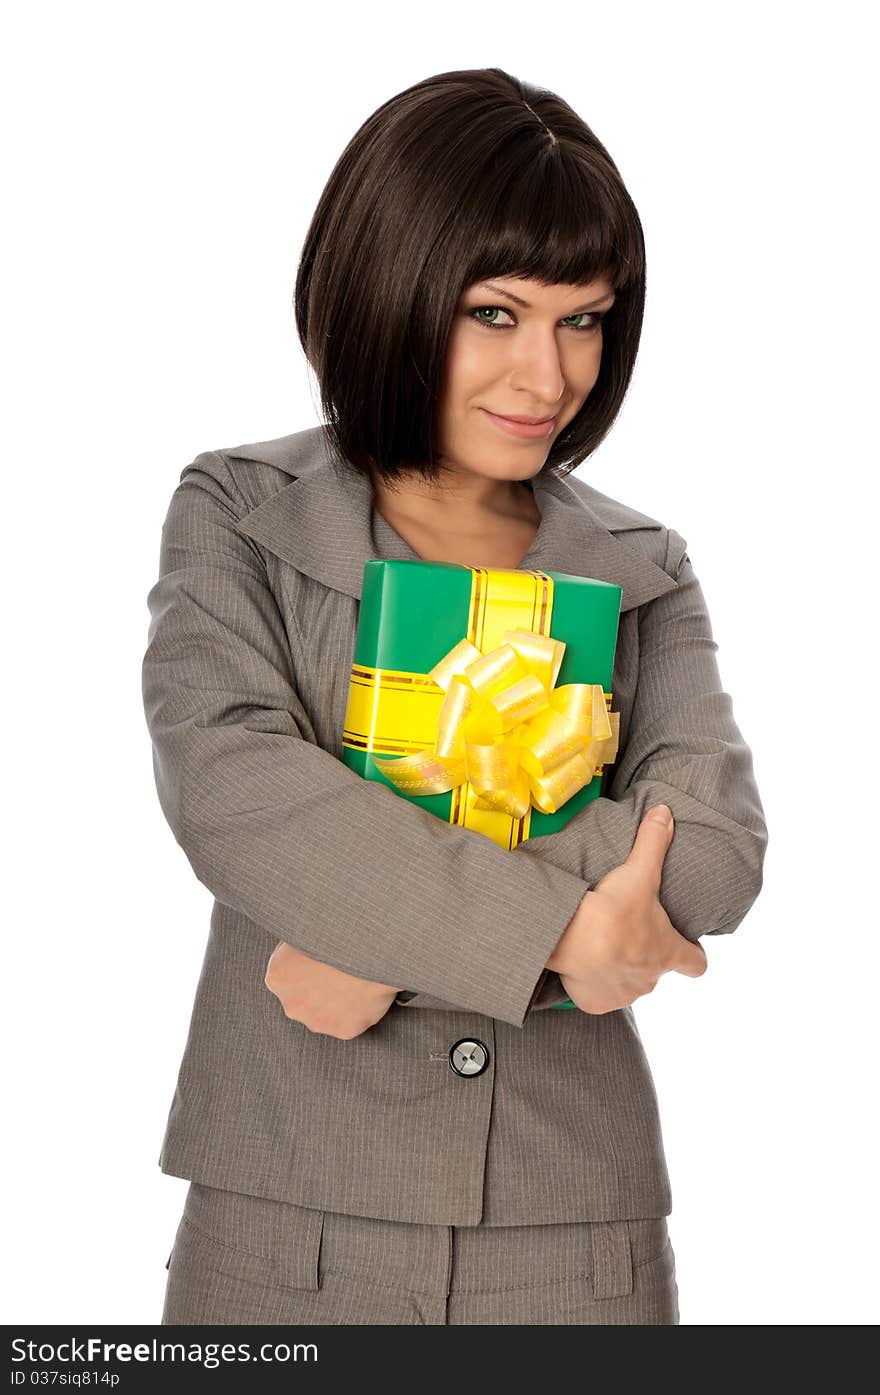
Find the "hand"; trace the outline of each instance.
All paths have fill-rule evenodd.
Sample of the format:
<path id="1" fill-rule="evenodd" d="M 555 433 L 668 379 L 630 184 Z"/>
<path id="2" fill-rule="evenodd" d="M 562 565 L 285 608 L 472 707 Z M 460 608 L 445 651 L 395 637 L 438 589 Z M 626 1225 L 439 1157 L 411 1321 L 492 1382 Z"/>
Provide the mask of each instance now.
<path id="1" fill-rule="evenodd" d="M 374 1025 L 387 1013 L 399 989 L 391 986 L 354 976 L 306 955 L 282 940 L 270 956 L 264 981 L 268 989 L 278 997 L 288 1018 L 299 1021 L 311 1031 L 349 1041 Z"/>
<path id="2" fill-rule="evenodd" d="M 601 1014 L 628 1006 L 637 998 L 652 991 L 662 974 L 671 970 L 697 978 L 708 968 L 703 946 L 682 936 L 672 925 L 659 899 L 663 863 L 673 836 L 674 822 L 666 805 L 654 806 L 669 812 L 669 823 L 652 816 L 653 809 L 642 818 L 631 852 L 624 863 L 608 872 L 584 898 L 546 965 L 559 973 L 563 986 L 576 1006 L 586 1012 Z"/>

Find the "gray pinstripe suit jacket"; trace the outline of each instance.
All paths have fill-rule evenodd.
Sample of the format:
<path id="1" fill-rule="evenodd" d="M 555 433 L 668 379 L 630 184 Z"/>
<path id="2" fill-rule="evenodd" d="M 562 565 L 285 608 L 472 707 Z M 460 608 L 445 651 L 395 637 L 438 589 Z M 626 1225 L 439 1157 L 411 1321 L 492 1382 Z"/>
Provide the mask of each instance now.
<path id="1" fill-rule="evenodd" d="M 542 523 L 522 566 L 592 576 L 624 588 L 612 692 L 620 717 L 619 758 L 605 771 L 606 788 L 561 830 L 506 851 L 475 831 L 449 824 L 342 765 L 340 746 L 365 559 L 417 557 L 373 506 L 369 480 L 329 461 L 322 427 L 262 443 L 203 453 L 184 469 L 163 526 L 159 578 L 149 593 L 150 627 L 143 667 L 143 695 L 161 807 L 196 876 L 215 897 L 205 958 L 159 1162 L 162 1171 L 211 1185 L 329 1210 L 428 1224 L 501 1225 L 664 1216 L 672 1205 L 654 1086 L 631 1008 L 601 1015 L 544 1010 L 566 996 L 557 976 L 543 967 L 586 891 L 628 855 L 644 810 L 662 800 L 674 810 L 675 832 L 664 866 L 660 899 L 678 931 L 691 939 L 735 930 L 760 892 L 767 832 L 750 755 L 721 685 L 704 597 L 679 533 L 572 478 L 533 481 Z M 410 989 L 375 1027 L 349 1042 L 321 1035 L 290 1019 L 263 983 L 267 960 L 278 938 L 343 971 Z M 489 1048 L 489 1069 L 469 1079 L 449 1069 L 448 1048 L 463 1037 L 476 1037 Z"/>

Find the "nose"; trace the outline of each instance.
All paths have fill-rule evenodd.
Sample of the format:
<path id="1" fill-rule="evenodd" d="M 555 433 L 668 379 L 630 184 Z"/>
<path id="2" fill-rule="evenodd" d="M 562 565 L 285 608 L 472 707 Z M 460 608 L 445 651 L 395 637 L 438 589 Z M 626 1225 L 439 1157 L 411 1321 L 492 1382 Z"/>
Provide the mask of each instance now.
<path id="1" fill-rule="evenodd" d="M 554 411 L 564 392 L 565 380 L 559 348 L 554 333 L 547 335 L 537 333 L 522 336 L 515 353 L 515 359 L 510 378 L 511 387 L 518 391 L 523 399 L 530 398 L 531 406 L 523 410 L 535 415 L 546 415 Z"/>

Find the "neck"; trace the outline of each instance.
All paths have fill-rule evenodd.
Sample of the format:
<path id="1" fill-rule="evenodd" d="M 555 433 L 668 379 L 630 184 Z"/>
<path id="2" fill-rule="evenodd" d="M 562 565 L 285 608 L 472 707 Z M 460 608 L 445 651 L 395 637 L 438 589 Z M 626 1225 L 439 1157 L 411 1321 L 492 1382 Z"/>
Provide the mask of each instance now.
<path id="1" fill-rule="evenodd" d="M 533 507 L 532 481 L 499 480 L 460 471 L 447 471 L 437 483 L 427 481 L 414 472 L 400 481 L 386 481 L 373 472 L 372 479 L 375 496 L 380 503 L 387 502 L 397 511 L 410 513 L 414 518 L 443 515 L 449 518 L 488 515 L 522 518 L 524 510 Z"/>

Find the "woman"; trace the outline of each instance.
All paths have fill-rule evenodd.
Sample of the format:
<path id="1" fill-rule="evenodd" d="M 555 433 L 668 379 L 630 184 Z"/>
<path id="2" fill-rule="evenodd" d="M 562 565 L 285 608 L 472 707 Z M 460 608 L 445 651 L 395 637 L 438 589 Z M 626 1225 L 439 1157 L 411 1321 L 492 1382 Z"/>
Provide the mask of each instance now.
<path id="1" fill-rule="evenodd" d="M 644 251 L 639 217 L 606 150 L 562 99 L 494 69 L 446 73 L 417 84 L 383 105 L 357 132 L 331 174 L 305 241 L 294 295 L 299 334 L 320 386 L 326 424 L 275 440 L 200 454 L 184 471 L 165 520 L 143 681 L 160 803 L 197 876 L 216 896 L 206 955 L 160 1160 L 162 1171 L 191 1180 L 170 1260 L 163 1323 L 676 1324 L 679 1298 L 666 1219 L 672 1205 L 654 1089 L 630 1004 L 671 970 L 698 977 L 706 967 L 700 936 L 735 930 L 760 891 L 767 834 L 749 754 L 719 679 L 710 621 L 682 536 L 569 475 L 601 442 L 616 417 L 634 367 L 645 299 Z M 603 791 L 560 830 L 506 850 L 351 772 L 339 758 L 364 563 L 374 556 L 577 573 L 623 586 L 613 687 L 620 747 Z M 548 1011 L 569 995 L 579 1010 Z"/>

